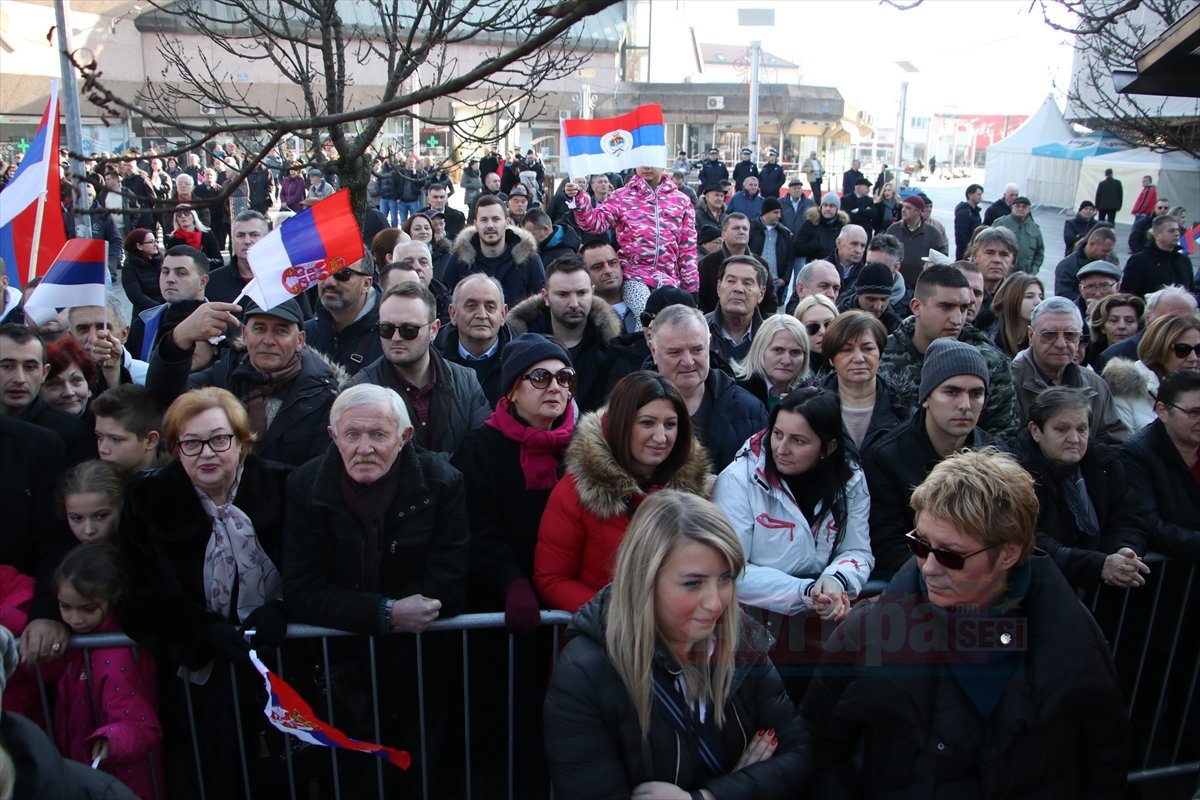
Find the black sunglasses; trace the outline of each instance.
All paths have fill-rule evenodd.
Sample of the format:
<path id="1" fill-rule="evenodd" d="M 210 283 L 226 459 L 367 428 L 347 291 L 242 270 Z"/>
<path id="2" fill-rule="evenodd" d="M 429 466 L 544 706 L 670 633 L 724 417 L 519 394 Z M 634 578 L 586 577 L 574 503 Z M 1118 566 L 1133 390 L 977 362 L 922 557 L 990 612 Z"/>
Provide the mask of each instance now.
<path id="1" fill-rule="evenodd" d="M 939 548 L 933 548 L 926 542 L 917 536 L 915 530 L 905 534 L 907 547 L 918 559 L 925 559 L 931 555 L 943 566 L 950 570 L 960 570 L 964 568 L 966 559 L 995 548 L 999 543 L 965 554 L 958 553 Z"/>
<path id="2" fill-rule="evenodd" d="M 397 325 L 390 323 L 378 323 L 377 330 L 381 338 L 385 340 L 390 340 L 398 332 L 403 340 L 412 340 L 416 338 L 421 330 L 432 322 L 419 325 L 408 323 Z"/>
<path id="3" fill-rule="evenodd" d="M 369 276 L 369 273 L 354 270 L 349 267 L 345 267 L 330 274 L 336 281 L 343 282 L 350 280 L 352 276 Z"/>
<path id="4" fill-rule="evenodd" d="M 1200 344 L 1195 345 L 1191 345 L 1181 342 L 1172 345 L 1172 351 L 1176 358 L 1185 359 L 1193 353 L 1200 357 Z"/>
<path id="5" fill-rule="evenodd" d="M 538 368 L 523 376 L 522 380 L 528 380 L 537 390 L 544 390 L 549 386 L 551 379 L 555 380 L 560 386 L 574 392 L 576 374 L 574 369 L 568 367 L 554 373 L 544 368 Z"/>
<path id="6" fill-rule="evenodd" d="M 812 336 L 816 334 L 820 331 L 828 327 L 828 321 L 821 322 L 812 322 L 803 324 L 808 335 Z"/>
<path id="7" fill-rule="evenodd" d="M 655 312 L 642 311 L 639 317 L 639 320 L 643 328 L 649 328 L 656 316 Z"/>

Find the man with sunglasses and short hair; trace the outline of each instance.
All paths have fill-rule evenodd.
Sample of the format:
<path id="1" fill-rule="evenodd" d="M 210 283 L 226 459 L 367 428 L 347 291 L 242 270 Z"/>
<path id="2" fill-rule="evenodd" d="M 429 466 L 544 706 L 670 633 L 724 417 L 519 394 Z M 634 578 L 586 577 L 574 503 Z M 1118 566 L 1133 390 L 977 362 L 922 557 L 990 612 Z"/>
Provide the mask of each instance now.
<path id="1" fill-rule="evenodd" d="M 508 321 L 515 336 L 530 332 L 556 337 L 568 350 L 579 381 L 572 395 L 582 412 L 595 410 L 604 404 L 610 360 L 610 344 L 621 332 L 621 324 L 610 304 L 594 294 L 591 275 L 583 257 L 572 253 L 558 258 L 548 265 L 545 287 L 540 294 L 528 298 L 510 311 Z"/>
<path id="2" fill-rule="evenodd" d="M 867 450 L 862 461 L 871 496 L 871 549 L 877 561 L 871 578 L 888 580 L 907 561 L 910 554 L 903 535 L 914 528 L 914 515 L 909 504 L 910 495 L 940 461 L 965 447 L 976 450 L 993 443 L 992 437 L 978 426 L 986 398 L 990 377 L 986 361 L 975 348 L 953 339 L 943 338 L 931 342 L 922 365 L 917 413 L 906 423 L 883 434 Z"/>
<path id="3" fill-rule="evenodd" d="M 1103 443 L 1120 446 L 1131 434 L 1120 417 L 1106 382 L 1092 370 L 1079 367 L 1076 360 L 1083 331 L 1082 317 L 1076 305 L 1068 299 L 1055 296 L 1042 301 L 1032 312 L 1029 330 L 1029 346 L 1015 357 L 1011 366 L 1020 417 L 1023 425 L 1027 425 L 1033 400 L 1044 389 L 1057 385 L 1090 389 L 1094 439 Z"/>
<path id="4" fill-rule="evenodd" d="M 318 284 L 319 303 L 315 317 L 305 323 L 304 329 L 308 345 L 331 359 L 353 376 L 366 365 L 375 362 L 383 353 L 377 334 L 380 291 L 375 287 L 372 260 L 370 253 L 364 253 L 363 259 L 347 264 L 343 259 L 337 259 L 329 276 Z"/>
<path id="5" fill-rule="evenodd" d="M 453 453 L 470 432 L 484 423 L 491 410 L 474 370 L 448 361 L 433 345 L 441 326 L 436 314 L 436 298 L 419 282 L 407 281 L 392 286 L 385 294 L 379 306 L 378 336 L 382 347 L 382 356 L 361 371 L 350 381 L 349 385 L 368 383 L 393 389 L 405 402 L 418 444 L 427 450 L 449 454 Z"/>
<path id="6" fill-rule="evenodd" d="M 1034 553 L 1038 503 L 1033 480 L 1010 455 L 988 450 L 958 452 L 941 461 L 911 496 L 915 527 L 905 538 L 913 555 L 889 582 L 881 598 L 856 605 L 823 647 L 825 659 L 800 706 L 811 733 L 815 779 L 834 797 L 990 797 L 1121 798 L 1132 747 L 1127 707 L 1102 633 L 1052 560 Z"/>
<path id="7" fill-rule="evenodd" d="M 205 302 L 160 339 L 152 352 L 146 384 L 164 408 L 187 390 L 211 386 L 229 390 L 246 406 L 256 438 L 253 451 L 261 458 L 297 466 L 324 452 L 328 444 L 326 433 L 329 409 L 338 391 L 338 378 L 325 359 L 307 347 L 301 310 L 294 298 L 266 310 L 247 299 L 242 306 L 221 302 Z M 241 328 L 244 349 L 224 346 L 218 359 L 206 368 L 190 373 L 195 346 L 226 334 L 230 327 L 238 329 L 238 312 L 245 318 Z"/>

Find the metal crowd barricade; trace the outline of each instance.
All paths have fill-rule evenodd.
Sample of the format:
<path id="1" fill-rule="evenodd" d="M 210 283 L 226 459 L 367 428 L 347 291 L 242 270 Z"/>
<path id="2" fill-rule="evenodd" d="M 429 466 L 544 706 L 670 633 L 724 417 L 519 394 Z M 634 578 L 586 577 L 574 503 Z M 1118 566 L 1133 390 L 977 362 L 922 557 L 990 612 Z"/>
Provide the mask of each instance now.
<path id="1" fill-rule="evenodd" d="M 1129 777 L 1132 784 L 1200 774 L 1200 697 L 1200 579 L 1197 566 L 1149 554 L 1146 560 L 1153 570 L 1146 587 L 1124 591 L 1107 587 L 1083 594 L 1110 646 L 1130 709 L 1134 735 L 1134 756 Z M 463 615 L 434 623 L 427 633 L 461 632 L 464 796 L 469 800 L 473 798 L 471 670 L 481 666 L 471 661 L 470 632 L 504 629 L 503 613 Z M 343 631 L 293 624 L 288 629 L 288 639 L 320 639 L 326 704 L 314 709 L 336 726 L 329 641 L 353 636 Z M 522 713 L 541 713 L 541 708 L 517 708 L 514 702 L 514 656 L 519 637 L 507 635 L 506 688 L 507 797 L 514 798 L 515 718 Z M 415 635 L 418 716 L 421 735 L 414 762 L 420 764 L 423 798 L 430 798 L 427 734 L 426 681 L 423 650 L 426 634 Z M 375 742 L 401 747 L 397 742 L 381 742 L 380 695 L 375 637 L 367 637 Z M 209 798 L 202 783 L 205 772 L 190 692 L 184 691 L 200 797 Z M 73 638 L 69 647 L 89 649 L 135 645 L 123 634 L 95 634 Z M 250 785 L 246 746 L 240 723 L 243 714 L 262 714 L 262 708 L 240 709 L 235 702 L 244 793 L 247 800 L 254 798 L 256 787 Z M 560 629 L 572 616 L 564 611 L 542 611 L 541 623 L 552 628 L 552 652 L 558 652 Z M 289 798 L 299 798 L 291 737 L 283 736 Z M 339 800 L 345 796 L 338 767 L 339 750 L 328 749 L 333 778 L 332 797 Z M 374 769 L 380 798 L 384 797 L 384 769 L 394 769 L 378 759 Z M 281 650 L 272 666 L 279 676 L 290 681 Z M 39 671 L 38 677 L 48 726 L 51 719 L 47 693 Z"/>

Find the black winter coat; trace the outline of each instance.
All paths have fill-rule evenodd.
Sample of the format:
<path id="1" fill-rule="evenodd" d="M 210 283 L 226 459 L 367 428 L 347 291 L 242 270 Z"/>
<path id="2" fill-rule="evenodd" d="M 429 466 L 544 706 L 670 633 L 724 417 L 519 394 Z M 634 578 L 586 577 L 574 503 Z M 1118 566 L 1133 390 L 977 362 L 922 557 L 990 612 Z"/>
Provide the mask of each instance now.
<path id="1" fill-rule="evenodd" d="M 836 247 L 836 239 L 843 226 L 849 222 L 849 216 L 840 210 L 832 219 L 826 219 L 821 215 L 819 206 L 815 206 L 806 212 L 805 222 L 801 225 L 793 241 L 795 256 L 809 260 L 822 259 Z"/>
<path id="2" fill-rule="evenodd" d="M 705 394 L 701 407 L 692 417 L 698 441 L 704 446 L 712 463 L 712 472 L 717 475 L 732 462 L 738 451 L 749 437 L 766 427 L 768 419 L 766 408 L 756 397 L 737 385 L 733 378 L 715 367 L 711 367 L 705 383 Z"/>
<path id="3" fill-rule="evenodd" d="M 1126 708 L 1102 633 L 1056 568 L 1043 556 L 1033 556 L 1028 560 L 1029 586 L 1008 618 L 1018 625 L 1025 644 L 1003 660 L 999 641 L 991 647 L 990 663 L 1011 669 L 994 712 L 985 720 L 939 653 L 953 650 L 956 641 L 977 632 L 967 626 L 980 618 L 957 614 L 949 615 L 926 601 L 915 560 L 894 576 L 881 600 L 858 604 L 835 633 L 828 656 L 800 707 L 810 727 L 818 777 L 811 796 L 871 798 L 937 798 L 941 800 L 1071 800 L 1078 798 L 1119 800 L 1123 796 L 1130 753 L 1130 731 Z M 913 644 L 890 649 L 871 635 L 887 618 L 891 623 L 890 640 Z M 957 666 L 964 680 L 990 682 L 988 662 L 981 667 Z M 865 739 L 864 763 L 850 764 L 858 740 Z"/>
<path id="4" fill-rule="evenodd" d="M 446 325 L 442 327 L 435 341 L 435 345 L 444 358 L 448 361 L 470 369 L 475 372 L 476 377 L 482 388 L 489 405 L 493 408 L 504 392 L 501 384 L 502 370 L 502 355 L 504 347 L 513 337 L 512 329 L 506 324 L 502 324 L 498 334 L 498 346 L 493 356 L 485 360 L 464 359 L 459 352 L 459 332 L 454 325 Z"/>
<path id="5" fill-rule="evenodd" d="M 742 191 L 744 179 L 748 177 L 758 177 L 759 173 L 757 165 L 752 161 L 738 161 L 735 165 L 733 171 L 733 179 L 735 183 L 735 191 Z"/>
<path id="6" fill-rule="evenodd" d="M 163 303 L 159 282 L 161 270 L 161 256 L 155 256 L 151 261 L 133 253 L 127 252 L 121 276 L 122 286 L 133 307 L 134 315 Z"/>
<path id="7" fill-rule="evenodd" d="M 1200 487 L 1170 439 L 1161 420 L 1157 419 L 1132 435 L 1122 448 L 1121 459 L 1127 473 L 1132 499 L 1137 505 L 1139 519 L 1143 520 L 1148 533 L 1148 543 L 1151 549 L 1175 557 L 1184 558 L 1193 563 L 1200 562 Z"/>
<path id="8" fill-rule="evenodd" d="M 373 304 L 367 312 L 338 332 L 335 328 L 332 317 L 323 305 L 318 304 L 316 316 L 304 324 L 307 345 L 324 355 L 344 369 L 351 377 L 367 365 L 372 364 L 383 355 L 381 340 L 377 331 L 379 307 L 382 292 L 373 286 L 370 290 L 374 298 L 367 301 Z"/>
<path id="9" fill-rule="evenodd" d="M 462 212 L 448 205 L 442 212 L 445 225 L 445 237 L 453 241 L 467 226 L 466 217 Z M 423 213 L 427 215 L 433 213 L 429 206 L 426 206 L 417 213 Z"/>
<path id="10" fill-rule="evenodd" d="M 869 239 L 872 235 L 875 218 L 875 207 L 873 199 L 868 195 L 859 196 L 851 192 L 842 196 L 841 201 L 841 210 L 848 215 L 849 223 L 863 227 Z"/>
<path id="11" fill-rule="evenodd" d="M 606 652 L 605 637 L 610 590 L 606 587 L 576 613 L 566 632 L 566 643 L 552 675 L 544 706 L 546 754 L 556 795 L 576 800 L 628 798 L 635 786 L 648 781 L 664 781 L 688 791 L 707 789 L 722 800 L 768 800 L 794 797 L 811 769 L 808 737 L 778 674 L 767 655 L 768 635 L 759 625 L 743 617 L 742 641 L 737 653 L 733 689 L 724 709 L 725 723 L 719 734 L 723 775 L 711 776 L 699 756 L 696 732 L 681 732 L 657 703 L 653 707 L 650 726 L 645 742 L 630 695 Z M 758 730 L 774 729 L 780 743 L 770 759 L 734 772 L 735 763 Z M 668 683 L 679 666 L 660 644 L 653 663 L 654 676 Z"/>
<path id="12" fill-rule="evenodd" d="M 876 439 L 912 419 L 916 409 L 916 387 L 902 377 L 885 377 L 877 374 L 876 383 L 876 398 L 871 420 L 861 446 L 857 448 L 844 430 L 844 436 L 849 456 L 856 461 L 861 462 L 863 454 L 872 447 Z M 838 374 L 832 371 L 823 378 L 822 386 L 836 395 L 838 391 Z"/>
<path id="13" fill-rule="evenodd" d="M 220 269 L 224 264 L 220 247 L 213 233 L 209 230 L 201 232 L 199 251 L 200 249 L 208 259 L 210 271 Z M 188 244 L 181 238 L 176 237 L 173 232 L 164 239 L 164 253 L 174 246 Z"/>
<path id="14" fill-rule="evenodd" d="M 38 395 L 18 418 L 23 421 L 53 432 L 60 437 L 65 449 L 65 466 L 71 466 L 97 457 L 96 442 L 94 435 L 94 423 L 86 424 L 81 417 L 70 415 L 51 405 Z"/>
<path id="15" fill-rule="evenodd" d="M 955 260 L 963 260 L 975 230 L 983 224 L 978 206 L 972 207 L 967 201 L 960 201 L 955 208 L 954 215 Z"/>
<path id="16" fill-rule="evenodd" d="M 510 226 L 506 230 L 506 249 L 500 256 L 493 258 L 485 256 L 480 249 L 478 235 L 474 227 L 466 228 L 454 241 L 452 253 L 446 265 L 443 282 L 449 287 L 454 287 L 465 275 L 477 272 L 483 272 L 497 279 L 503 287 L 505 303 L 512 308 L 531 295 L 539 293 L 545 284 L 545 272 L 543 263 L 537 253 L 537 245 L 531 234 L 523 230 Z"/>
<path id="17" fill-rule="evenodd" d="M 1071 254 L 1077 242 L 1081 239 L 1085 238 L 1096 225 L 1099 220 L 1094 216 L 1086 221 L 1081 215 L 1077 213 L 1074 217 L 1065 221 L 1063 235 L 1065 246 L 1064 256 Z"/>
<path id="18" fill-rule="evenodd" d="M 1109 176 L 1098 183 L 1094 200 L 1097 210 L 1104 211 L 1117 211 L 1123 206 L 1123 188 L 1120 181 Z"/>
<path id="19" fill-rule="evenodd" d="M 330 409 L 338 391 L 337 376 L 326 362 L 311 350 L 306 349 L 301 352 L 302 365 L 300 373 L 282 393 L 282 405 L 264 434 L 254 445 L 254 452 L 261 458 L 295 466 L 302 464 L 325 450 L 328 440 L 327 429 Z M 186 390 L 208 386 L 227 389 L 240 399 L 244 399 L 255 386 L 246 373 L 252 370 L 247 354 L 227 349 L 215 363 L 206 369 L 190 374 L 191 350 L 183 351 L 175 345 L 169 336 L 163 336 L 152 353 L 146 384 L 165 407 Z"/>
<path id="20" fill-rule="evenodd" d="M 988 226 L 992 226 L 996 220 L 1011 213 L 1011 206 L 1001 197 L 995 201 L 990 203 L 984 215 L 984 224 Z"/>
<path id="21" fill-rule="evenodd" d="M 915 527 L 915 515 L 909 504 L 912 492 L 943 458 L 933 447 L 926 431 L 926 410 L 920 409 L 907 423 L 885 433 L 872 443 L 861 461 L 871 495 L 870 531 L 872 553 L 876 557 L 872 578 L 888 580 L 912 557 L 903 537 Z M 987 433 L 976 426 L 963 444 L 967 448 L 976 450 L 995 443 Z"/>
<path id="22" fill-rule="evenodd" d="M 212 533 L 212 526 L 181 463 L 177 459 L 155 470 L 138 474 L 128 486 L 120 523 L 120 545 L 129 566 L 131 594 L 121 619 L 125 633 L 163 656 L 192 670 L 200 667 L 213 658 L 214 652 L 204 633 L 209 623 L 230 622 L 207 610 L 203 568 L 206 548 Z M 290 466 L 267 462 L 251 453 L 246 458 L 234 505 L 245 512 L 254 524 L 254 532 L 264 551 L 278 569 L 282 569 L 284 494 Z"/>
<path id="23" fill-rule="evenodd" d="M 473 370 L 446 361 L 434 346 L 429 351 L 436 377 L 436 382 L 430 401 L 427 425 L 422 428 L 407 392 L 395 370 L 383 356 L 361 370 L 346 386 L 368 383 L 392 389 L 403 399 L 414 427 L 419 429 L 413 437 L 425 448 L 448 456 L 455 451 L 470 432 L 481 425 L 490 413 L 490 408 Z"/>
<path id="24" fill-rule="evenodd" d="M 792 233 L 787 227 L 778 223 L 775 227 L 775 255 L 778 278 L 782 280 L 784 288 L 791 284 L 793 279 L 792 270 L 794 262 Z M 766 226 L 762 223 L 761 218 L 751 221 L 750 239 L 748 244 L 750 251 L 761 258 L 765 243 L 766 235 Z M 776 291 L 773 286 L 768 294 L 774 295 Z"/>
<path id="25" fill-rule="evenodd" d="M 1194 276 L 1190 260 L 1177 246 L 1169 251 L 1163 250 L 1151 241 L 1144 249 L 1131 255 L 1125 265 L 1121 282 L 1121 291 L 1143 297 L 1150 293 L 1167 286 L 1178 285 L 1191 292 L 1194 284 Z"/>
<path id="26" fill-rule="evenodd" d="M 766 163 L 759 168 L 760 191 L 763 196 L 778 198 L 786 180 L 784 170 L 780 164 Z"/>
<path id="27" fill-rule="evenodd" d="M 1016 440 L 1014 450 L 1022 466 L 1033 476 L 1039 504 L 1037 531 L 1037 546 L 1051 557 L 1073 587 L 1089 589 L 1098 587 L 1105 557 L 1126 546 L 1141 556 L 1146 554 L 1146 533 L 1137 511 L 1137 502 L 1130 495 L 1130 487 L 1117 449 L 1098 442 L 1090 442 L 1079 468 L 1099 523 L 1100 535 L 1093 541 L 1081 533 L 1064 495 L 1064 481 L 1070 479 L 1046 460 L 1027 429 Z"/>
<path id="28" fill-rule="evenodd" d="M 443 458 L 408 444 L 399 452 L 400 488 L 385 515 L 385 526 L 379 535 L 379 592 L 367 591 L 366 529 L 345 501 L 341 487 L 346 470 L 335 446 L 295 471 L 287 486 L 286 534 L 283 560 L 284 596 L 290 618 L 299 622 L 335 628 L 364 635 L 381 635 L 381 607 L 385 598 L 400 599 L 417 593 L 441 601 L 440 618 L 458 615 L 463 609 L 467 579 L 469 532 L 462 475 Z"/>
<path id="29" fill-rule="evenodd" d="M 493 427 L 485 425 L 472 432 L 451 458 L 451 464 L 461 472 L 467 489 L 466 503 L 471 537 L 469 608 L 480 611 L 502 611 L 505 607 L 506 588 L 511 581 L 524 578 L 532 584 L 534 552 L 542 516 L 553 487 L 542 489 L 527 489 L 520 462 L 520 445 Z M 558 477 L 563 475 L 562 462 L 566 449 L 566 442 L 558 456 Z"/>

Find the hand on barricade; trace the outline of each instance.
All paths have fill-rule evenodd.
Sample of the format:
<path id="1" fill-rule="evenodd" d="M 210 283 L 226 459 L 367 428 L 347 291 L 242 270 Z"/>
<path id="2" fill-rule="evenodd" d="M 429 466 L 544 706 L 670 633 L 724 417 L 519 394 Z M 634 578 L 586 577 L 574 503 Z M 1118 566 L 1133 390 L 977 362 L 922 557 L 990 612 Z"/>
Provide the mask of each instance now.
<path id="1" fill-rule="evenodd" d="M 69 637 L 69 631 L 65 625 L 58 621 L 47 619 L 37 619 L 30 621 L 21 636 L 18 649 L 22 661 L 27 664 L 43 663 L 60 657 L 65 653 Z"/>
<path id="2" fill-rule="evenodd" d="M 255 631 L 251 641 L 254 649 L 277 648 L 282 645 L 286 638 L 287 632 L 287 621 L 282 601 L 274 601 L 265 604 L 251 612 L 247 617 L 242 626 L 243 631 L 251 629 Z"/>
<path id="3" fill-rule="evenodd" d="M 208 624 L 206 630 L 206 640 L 218 655 L 222 658 L 233 663 L 245 660 L 250 650 L 250 645 L 235 626 L 227 622 L 221 621 L 215 621 Z"/>
<path id="4" fill-rule="evenodd" d="M 414 594 L 394 602 L 391 610 L 390 621 L 392 629 L 403 632 L 414 633 L 422 632 L 437 619 L 441 604 L 439 600 L 428 598 L 418 594 Z"/>
<path id="5" fill-rule="evenodd" d="M 1132 549 L 1125 547 L 1106 557 L 1101 572 L 1101 578 L 1104 583 L 1117 588 L 1133 588 L 1145 585 L 1145 575 L 1150 574 L 1150 569 Z"/>
<path id="6" fill-rule="evenodd" d="M 540 626 L 540 609 L 538 601 L 533 589 L 528 580 L 524 578 L 518 578 L 509 582 L 506 590 L 505 613 L 505 625 L 508 632 L 520 634 L 532 632 Z"/>

